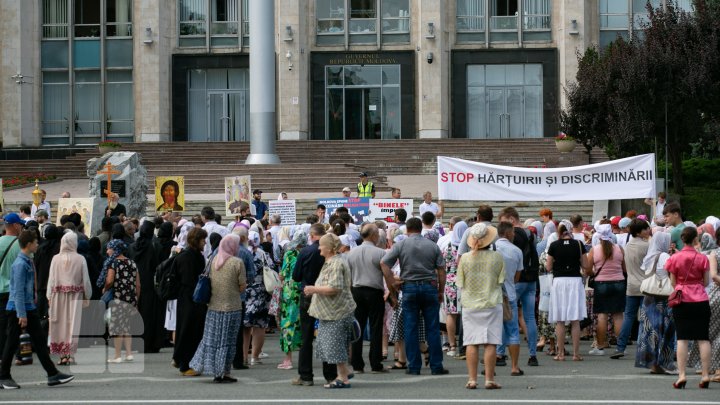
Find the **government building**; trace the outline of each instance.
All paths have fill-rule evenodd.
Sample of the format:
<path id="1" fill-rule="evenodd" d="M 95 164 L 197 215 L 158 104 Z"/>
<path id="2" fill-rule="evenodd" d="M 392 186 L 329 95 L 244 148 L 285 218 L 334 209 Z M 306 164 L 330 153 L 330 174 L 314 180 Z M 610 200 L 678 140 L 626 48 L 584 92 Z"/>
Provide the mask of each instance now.
<path id="1" fill-rule="evenodd" d="M 539 138 L 557 135 L 559 114 L 564 104 L 564 88 L 576 78 L 578 53 L 593 45 L 604 46 L 620 36 L 630 38 L 647 19 L 646 0 L 275 0 L 276 96 L 276 133 L 279 140 L 345 140 L 461 138 Z M 127 142 L 236 142 L 249 140 L 251 23 L 248 10 L 255 0 L 0 0 L 0 124 L 3 148 L 60 147 L 94 145 L 103 140 Z M 652 0 L 653 7 L 664 7 L 667 0 Z M 690 9 L 690 0 L 683 0 L 679 6 Z"/>

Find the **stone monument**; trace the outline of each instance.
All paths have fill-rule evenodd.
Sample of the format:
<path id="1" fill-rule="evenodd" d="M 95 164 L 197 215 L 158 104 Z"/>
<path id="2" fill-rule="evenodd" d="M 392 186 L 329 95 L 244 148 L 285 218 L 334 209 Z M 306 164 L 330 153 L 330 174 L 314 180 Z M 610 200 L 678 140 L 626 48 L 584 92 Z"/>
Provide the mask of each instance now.
<path id="1" fill-rule="evenodd" d="M 120 203 L 126 207 L 128 217 L 140 218 L 145 216 L 147 201 L 147 171 L 141 163 L 141 155 L 135 152 L 110 152 L 101 157 L 88 160 L 87 165 L 87 174 L 90 179 L 89 186 L 89 196 L 107 201 L 107 190 L 111 190 L 120 196 Z M 103 207 L 107 206 L 106 202 Z"/>

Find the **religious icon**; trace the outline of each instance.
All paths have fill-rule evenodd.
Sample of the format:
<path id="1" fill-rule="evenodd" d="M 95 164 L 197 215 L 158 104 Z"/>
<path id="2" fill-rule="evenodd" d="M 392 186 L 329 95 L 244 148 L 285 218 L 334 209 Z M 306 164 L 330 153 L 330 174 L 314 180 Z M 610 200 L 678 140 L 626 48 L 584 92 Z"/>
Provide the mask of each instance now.
<path id="1" fill-rule="evenodd" d="M 238 176 L 234 177 L 225 177 L 225 193 L 226 213 L 228 216 L 239 215 L 240 211 L 239 211 L 242 200 L 243 201 L 249 204 L 251 203 L 251 197 L 250 193 L 251 187 L 251 176 Z"/>
<path id="2" fill-rule="evenodd" d="M 184 211 L 185 198 L 184 185 L 184 176 L 157 176 L 155 179 L 155 204 L 156 202 L 158 212 L 168 212 L 166 211 L 180 212 Z"/>
<path id="3" fill-rule="evenodd" d="M 92 216 L 94 205 L 94 198 L 60 198 L 58 201 L 58 213 L 56 224 L 60 227 L 60 221 L 62 217 L 70 214 L 77 213 L 81 216 L 81 221 L 85 224 L 84 233 L 89 237 L 91 236 L 92 224 Z"/>

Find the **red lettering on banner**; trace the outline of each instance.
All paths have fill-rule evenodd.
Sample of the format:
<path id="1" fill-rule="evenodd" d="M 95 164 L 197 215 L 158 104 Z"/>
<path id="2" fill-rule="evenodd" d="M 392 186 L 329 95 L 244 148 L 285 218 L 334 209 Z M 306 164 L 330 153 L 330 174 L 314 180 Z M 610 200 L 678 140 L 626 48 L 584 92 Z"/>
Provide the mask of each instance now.
<path id="1" fill-rule="evenodd" d="M 441 172 L 441 182 L 461 182 L 459 183 L 467 182 L 471 182 L 475 178 L 474 173 L 458 172 Z"/>

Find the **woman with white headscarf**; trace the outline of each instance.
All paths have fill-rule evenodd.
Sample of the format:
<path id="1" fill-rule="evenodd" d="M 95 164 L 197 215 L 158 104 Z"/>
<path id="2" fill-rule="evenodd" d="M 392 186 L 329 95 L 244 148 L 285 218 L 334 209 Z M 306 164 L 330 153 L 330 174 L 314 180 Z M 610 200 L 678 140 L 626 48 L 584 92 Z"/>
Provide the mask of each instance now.
<path id="1" fill-rule="evenodd" d="M 178 223 L 179 229 L 179 233 L 177 239 L 177 245 L 172 247 L 170 257 L 174 256 L 187 247 L 187 236 L 189 232 L 195 225 L 190 221 L 183 219 Z M 169 300 L 166 304 L 165 329 L 172 332 L 172 342 L 175 343 L 175 334 L 177 319 L 177 299 L 173 300 Z M 171 364 L 175 365 L 174 360 Z"/>
<path id="2" fill-rule="evenodd" d="M 49 304 L 49 326 L 50 352 L 61 356 L 58 365 L 70 365 L 75 363 L 73 356 L 77 350 L 78 339 L 81 322 L 83 300 L 89 300 L 92 294 L 92 287 L 85 258 L 77 253 L 78 240 L 77 233 L 69 232 L 62 237 L 59 253 L 53 257 L 50 265 L 47 289 L 47 297 Z"/>
<path id="3" fill-rule="evenodd" d="M 619 335 L 624 315 L 626 286 L 624 274 L 626 274 L 624 252 L 621 247 L 613 243 L 612 225 L 608 224 L 600 224 L 595 231 L 599 235 L 600 243 L 592 248 L 587 256 L 594 265 L 586 271 L 586 276 L 595 277 L 595 283 L 593 299 L 593 314 L 597 314 L 596 343 L 594 348 L 590 350 L 589 355 L 604 355 L 604 348 L 609 347 L 607 335 L 608 314 L 611 314 L 615 330 L 615 335 Z"/>
<path id="4" fill-rule="evenodd" d="M 455 356 L 456 352 L 456 325 L 459 309 L 457 279 L 458 255 L 458 247 L 462 239 L 463 235 L 468 228 L 467 223 L 457 218 L 453 218 L 454 224 L 451 234 L 450 241 L 444 246 L 440 246 L 446 265 L 446 278 L 444 294 L 444 306 L 446 314 L 446 326 L 450 348 L 447 352 L 447 356 Z"/>
<path id="5" fill-rule="evenodd" d="M 247 353 L 250 348 L 251 337 L 252 339 L 252 352 L 249 361 L 249 365 L 255 365 L 262 364 L 260 357 L 265 339 L 265 331 L 269 324 L 269 307 L 271 296 L 267 291 L 264 283 L 263 274 L 264 268 L 267 267 L 276 272 L 274 262 L 266 252 L 260 246 L 261 242 L 260 233 L 251 230 L 248 234 L 249 243 L 252 248 L 256 270 L 256 276 L 254 280 L 247 280 L 248 285 L 246 292 L 245 312 L 243 322 L 243 330 L 244 336 L 243 341 L 244 349 L 243 354 Z"/>
<path id="6" fill-rule="evenodd" d="M 635 363 L 635 367 L 642 368 L 649 368 L 653 374 L 667 374 L 676 370 L 675 355 L 675 326 L 671 312 L 667 304 L 667 297 L 645 296 L 639 312 L 639 330 Z M 668 275 L 665 265 L 670 256 L 668 253 L 671 245 L 670 233 L 658 232 L 650 240 L 650 245 L 647 253 L 641 265 L 641 269 L 649 276 L 655 275 L 659 281 L 669 282 Z"/>

